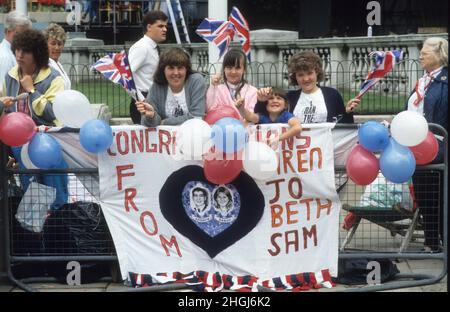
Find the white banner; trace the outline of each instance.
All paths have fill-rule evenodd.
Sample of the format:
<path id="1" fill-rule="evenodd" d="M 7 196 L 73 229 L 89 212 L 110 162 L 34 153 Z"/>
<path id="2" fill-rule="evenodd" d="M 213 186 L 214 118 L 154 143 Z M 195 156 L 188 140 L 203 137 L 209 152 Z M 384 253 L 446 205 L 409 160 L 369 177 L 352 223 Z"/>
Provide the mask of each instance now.
<path id="1" fill-rule="evenodd" d="M 162 273 L 202 271 L 236 276 L 251 275 L 262 281 L 302 273 L 315 273 L 319 280 L 322 272 L 328 272 L 333 276 L 337 276 L 339 211 L 341 206 L 334 184 L 334 151 L 331 124 L 305 125 L 300 137 L 281 143 L 278 150 L 279 162 L 278 174 L 267 181 L 255 181 L 245 173 L 229 184 L 220 186 L 209 183 L 203 176 L 202 161 L 175 160 L 173 153 L 177 151 L 174 144 L 177 127 L 161 126 L 157 128 L 146 128 L 138 126 L 113 126 L 114 140 L 109 152 L 99 154 L 100 196 L 102 208 L 115 244 L 123 279 L 127 278 L 129 273 L 156 275 Z M 250 140 L 267 137 L 265 130 L 280 131 L 282 125 L 265 125 L 261 128 L 249 127 Z M 230 205 L 225 211 L 219 209 L 220 197 Z M 197 212 L 195 203 L 205 199 L 206 205 Z M 260 128 L 262 135 L 257 135 Z"/>

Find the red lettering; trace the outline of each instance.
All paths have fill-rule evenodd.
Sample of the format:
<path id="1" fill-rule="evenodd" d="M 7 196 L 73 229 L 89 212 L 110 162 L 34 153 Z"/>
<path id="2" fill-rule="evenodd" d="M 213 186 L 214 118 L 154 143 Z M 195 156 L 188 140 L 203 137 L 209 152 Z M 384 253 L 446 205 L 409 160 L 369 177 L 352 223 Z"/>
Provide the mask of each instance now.
<path id="1" fill-rule="evenodd" d="M 306 227 L 303 227 L 303 233 L 304 245 L 304 249 L 307 249 L 307 238 L 311 238 L 313 235 L 314 246 L 317 246 L 317 234 L 316 225 L 312 225 L 310 232 Z"/>
<path id="2" fill-rule="evenodd" d="M 153 143 L 154 144 L 150 144 L 150 140 L 149 140 L 151 131 L 152 132 L 156 132 L 156 128 L 146 128 L 145 131 L 146 150 L 147 153 L 156 153 L 157 151 L 157 144 Z"/>
<path id="3" fill-rule="evenodd" d="M 317 232 L 316 225 L 312 225 L 309 231 L 307 227 L 302 228 L 301 233 L 297 229 L 284 232 L 285 233 L 275 233 L 271 235 L 271 242 L 272 248 L 267 250 L 271 256 L 276 256 L 280 254 L 281 248 L 285 247 L 285 254 L 289 254 L 293 246 L 293 252 L 298 252 L 300 248 L 300 244 L 299 235 L 303 233 L 303 247 L 305 251 L 308 247 L 308 239 L 312 239 L 314 246 L 317 246 Z M 279 240 L 284 237 L 284 240 Z M 279 246 L 283 244 L 284 242 L 284 246 Z"/>
<path id="4" fill-rule="evenodd" d="M 295 137 L 300 140 L 304 140 L 304 143 L 296 146 L 297 149 L 306 149 L 310 147 L 311 141 L 311 137 L 304 134 L 309 131 L 311 130 L 308 128 L 303 128 L 300 134 Z"/>
<path id="5" fill-rule="evenodd" d="M 326 209 L 327 211 L 327 215 L 329 215 L 331 211 L 332 201 L 330 199 L 326 199 L 327 203 L 322 205 L 319 198 L 316 199 L 317 207 L 317 220 L 320 216 L 321 210 Z"/>
<path id="6" fill-rule="evenodd" d="M 307 172 L 308 170 L 308 168 L 306 168 L 302 165 L 304 164 L 306 164 L 309 162 L 306 160 L 302 159 L 302 155 L 307 153 L 307 150 L 297 150 L 298 166 L 298 172 Z"/>
<path id="7" fill-rule="evenodd" d="M 137 193 L 137 190 L 134 188 L 129 188 L 125 189 L 125 195 L 124 204 L 126 211 L 126 212 L 130 212 L 130 204 L 135 211 L 139 211 L 134 202 L 134 200 L 133 200 Z"/>
<path id="8" fill-rule="evenodd" d="M 130 135 L 131 135 L 131 139 L 132 153 L 136 153 L 136 149 L 137 151 L 138 149 L 141 154 L 144 150 L 144 141 L 143 132 L 141 129 L 139 132 L 139 139 L 138 137 L 135 130 L 131 130 Z"/>
<path id="9" fill-rule="evenodd" d="M 272 228 L 278 227 L 282 225 L 283 223 L 282 215 L 283 209 L 284 208 L 280 205 L 276 204 L 275 205 L 271 205 L 272 226 Z"/>
<path id="10" fill-rule="evenodd" d="M 283 150 L 282 153 L 283 161 L 284 169 L 283 167 L 284 173 L 287 173 L 287 168 L 289 165 L 289 169 L 292 171 L 290 172 L 295 172 L 295 171 L 292 165 L 291 161 L 292 155 L 292 151 L 288 150 Z"/>
<path id="11" fill-rule="evenodd" d="M 116 137 L 117 151 L 120 153 L 118 154 L 124 155 L 129 153 L 129 138 L 127 133 L 123 131 L 120 131 Z M 122 139 L 123 137 L 123 141 Z"/>
<path id="12" fill-rule="evenodd" d="M 297 252 L 299 248 L 299 244 L 298 243 L 299 239 L 298 234 L 298 230 L 290 230 L 292 231 L 287 231 L 285 232 L 285 236 L 286 254 L 290 253 L 289 252 L 289 247 L 290 245 L 294 246 L 294 251 Z M 289 235 L 291 234 L 295 235 L 294 236 L 293 240 L 289 240 Z"/>
<path id="13" fill-rule="evenodd" d="M 149 235 L 149 236 L 153 236 L 157 234 L 158 232 L 158 228 L 156 220 L 154 216 L 151 212 L 147 211 L 145 211 L 141 214 L 140 218 L 140 222 L 143 229 L 145 233 Z M 151 220 L 153 225 L 153 231 L 150 231 L 147 227 L 145 223 L 145 217 L 149 216 Z"/>
<path id="14" fill-rule="evenodd" d="M 298 223 L 298 220 L 292 220 L 291 217 L 293 215 L 299 214 L 297 210 L 291 210 L 290 206 L 296 205 L 298 203 L 295 201 L 290 201 L 286 203 L 286 208 L 287 220 L 287 224 L 294 224 Z"/>
<path id="15" fill-rule="evenodd" d="M 296 177 L 292 178 L 291 178 L 288 183 L 288 188 L 290 196 L 295 199 L 300 199 L 302 196 L 302 184 L 300 179 Z M 293 184 L 295 183 L 297 184 L 297 188 L 294 192 L 294 189 Z"/>
<path id="16" fill-rule="evenodd" d="M 169 242 L 163 235 L 160 235 L 160 238 L 161 244 L 163 247 L 167 256 L 171 256 L 170 255 L 168 247 L 171 248 L 173 247 L 171 246 L 175 246 L 177 253 L 180 258 L 182 257 L 181 251 L 180 250 L 175 236 L 172 236 Z"/>
<path id="17" fill-rule="evenodd" d="M 275 247 L 275 250 L 268 249 L 269 254 L 272 256 L 277 256 L 280 252 L 281 250 L 279 246 L 276 241 L 276 238 L 278 238 L 282 237 L 282 234 L 280 233 L 274 233 L 271 237 L 271 242 L 273 247 Z"/>
<path id="18" fill-rule="evenodd" d="M 312 148 L 310 151 L 310 170 L 313 170 L 314 157 L 314 153 L 317 153 L 317 157 L 318 159 L 317 164 L 318 162 L 318 167 L 316 168 L 321 169 L 322 167 L 322 156 L 321 149 L 319 148 Z"/>
<path id="19" fill-rule="evenodd" d="M 170 156 L 169 145 L 171 142 L 171 133 L 165 130 L 159 130 L 159 153 L 163 153 L 162 152 L 164 146 L 166 149 L 167 154 L 169 154 Z"/>
<path id="20" fill-rule="evenodd" d="M 256 127 L 255 140 L 258 142 L 262 142 L 262 134 L 260 125 L 257 125 Z"/>
<path id="21" fill-rule="evenodd" d="M 270 199 L 269 203 L 271 204 L 277 202 L 279 198 L 280 193 L 280 189 L 279 185 L 280 183 L 285 181 L 285 179 L 277 179 L 279 180 L 275 180 L 266 182 L 266 185 L 275 184 L 275 196 L 271 199 Z"/>
<path id="22" fill-rule="evenodd" d="M 134 172 L 130 173 L 121 173 L 126 170 L 133 169 L 134 167 L 133 163 L 128 165 L 122 165 L 116 166 L 116 171 L 118 182 L 118 189 L 119 191 L 122 190 L 122 178 L 124 177 L 131 176 L 135 176 L 135 174 Z"/>
<path id="23" fill-rule="evenodd" d="M 311 198 L 306 198 L 308 199 L 303 199 L 299 201 L 302 204 L 306 204 L 307 210 L 307 221 L 311 220 L 310 219 L 310 203 L 314 200 Z"/>

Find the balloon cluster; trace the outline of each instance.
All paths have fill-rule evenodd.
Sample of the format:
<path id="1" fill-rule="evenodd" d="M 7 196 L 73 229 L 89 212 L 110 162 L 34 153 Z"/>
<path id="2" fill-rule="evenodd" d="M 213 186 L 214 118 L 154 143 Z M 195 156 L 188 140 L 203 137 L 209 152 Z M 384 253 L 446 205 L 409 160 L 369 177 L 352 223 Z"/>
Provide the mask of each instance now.
<path id="1" fill-rule="evenodd" d="M 390 127 L 391 137 L 387 128 L 380 123 L 373 121 L 369 121 L 365 123 L 360 127 L 358 132 L 359 144 L 352 149 L 347 159 L 346 167 L 347 173 L 354 183 L 361 185 L 367 185 L 373 182 L 376 178 L 380 170 L 386 179 L 394 183 L 403 183 L 408 181 L 414 173 L 416 165 L 424 165 L 433 161 L 438 152 L 438 143 L 434 135 L 428 129 L 428 125 L 424 117 L 415 112 L 409 111 L 403 111 L 395 116 Z M 381 153 L 379 160 L 373 153 Z"/>
<path id="2" fill-rule="evenodd" d="M 4 142 L 7 145 L 13 147 L 22 147 L 20 151 L 22 164 L 28 169 L 50 169 L 58 167 L 62 161 L 62 151 L 60 145 L 51 135 L 44 133 L 36 133 L 37 128 L 36 125 L 30 116 L 20 112 L 13 112 L 0 117 L 0 140 Z"/>
<path id="3" fill-rule="evenodd" d="M 252 178 L 263 180 L 271 177 L 276 171 L 278 167 L 278 159 L 275 152 L 268 146 L 264 143 L 252 141 L 248 143 L 247 133 L 239 113 L 231 107 L 224 106 L 219 109 L 210 111 L 203 120 L 197 119 L 191 119 L 183 123 L 179 128 L 176 135 L 177 147 L 179 154 L 185 159 L 203 159 L 205 177 L 210 182 L 216 184 L 226 184 L 231 182 L 238 177 L 243 168 Z"/>
<path id="4" fill-rule="evenodd" d="M 20 112 L 15 112 L 3 115 L 0 119 L 0 140 L 10 147 L 22 147 L 20 152 L 22 164 L 28 169 L 50 169 L 60 167 L 63 160 L 62 148 L 56 139 L 52 136 L 46 133 L 37 132 L 36 125 L 30 116 Z M 73 90 L 66 90 L 58 93 L 53 102 L 53 110 L 56 118 L 65 126 L 76 128 L 80 128 L 80 143 L 88 152 L 95 153 L 106 151 L 111 144 L 113 139 L 111 127 L 101 120 L 91 119 L 90 104 L 88 99 L 80 92 Z"/>
<path id="5" fill-rule="evenodd" d="M 92 119 L 91 114 L 91 104 L 85 95 L 78 91 L 74 90 L 65 90 L 58 93 L 53 103 L 53 108 L 55 115 L 65 126 L 75 128 L 80 128 L 79 138 L 81 146 L 87 151 L 91 153 L 98 153 L 106 151 L 112 143 L 113 137 L 111 127 L 103 121 L 98 119 Z"/>
<path id="6" fill-rule="evenodd" d="M 0 140 L 7 145 L 12 147 L 16 147 L 21 146 L 30 141 L 36 132 L 36 126 L 34 122 L 31 117 L 23 113 L 19 112 L 14 112 L 7 114 L 3 115 L 0 119 Z"/>

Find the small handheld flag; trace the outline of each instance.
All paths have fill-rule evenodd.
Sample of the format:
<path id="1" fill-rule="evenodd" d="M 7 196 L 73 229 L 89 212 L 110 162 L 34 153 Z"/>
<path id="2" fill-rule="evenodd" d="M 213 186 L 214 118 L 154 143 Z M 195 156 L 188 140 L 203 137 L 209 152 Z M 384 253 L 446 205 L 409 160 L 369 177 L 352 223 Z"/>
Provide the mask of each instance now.
<path id="1" fill-rule="evenodd" d="M 237 34 L 240 40 L 241 44 L 249 62 L 251 61 L 250 34 L 249 24 L 248 23 L 240 11 L 235 7 L 233 7 L 228 21 L 221 21 L 209 18 L 204 19 L 197 28 L 196 33 L 205 40 L 217 46 L 220 52 L 219 57 L 223 56 L 229 48 L 229 46 L 234 37 L 235 33 Z"/>
<path id="2" fill-rule="evenodd" d="M 359 93 L 356 98 L 360 98 L 366 93 L 388 73 L 392 70 L 395 64 L 399 62 L 402 58 L 403 51 L 399 50 L 393 51 L 374 51 L 369 54 L 369 57 L 375 57 L 375 64 L 369 72 L 365 80 L 361 85 Z"/>
<path id="3" fill-rule="evenodd" d="M 250 30 L 249 25 L 247 21 L 238 8 L 232 6 L 232 10 L 230 14 L 229 20 L 233 25 L 239 38 L 244 52 L 247 56 L 248 61 L 250 62 L 251 60 L 250 45 Z"/>
<path id="4" fill-rule="evenodd" d="M 101 58 L 95 63 L 91 66 L 91 70 L 94 69 L 101 73 L 104 77 L 116 84 L 121 85 L 130 95 L 133 99 L 137 100 L 137 92 L 136 88 L 127 56 L 124 50 L 118 53 L 109 53 L 105 56 Z"/>
<path id="5" fill-rule="evenodd" d="M 233 25 L 228 21 L 220 21 L 212 19 L 205 18 L 197 28 L 196 33 L 200 36 L 205 40 L 212 43 L 218 47 L 220 52 L 218 57 L 222 57 L 223 55 L 228 49 L 235 32 Z"/>

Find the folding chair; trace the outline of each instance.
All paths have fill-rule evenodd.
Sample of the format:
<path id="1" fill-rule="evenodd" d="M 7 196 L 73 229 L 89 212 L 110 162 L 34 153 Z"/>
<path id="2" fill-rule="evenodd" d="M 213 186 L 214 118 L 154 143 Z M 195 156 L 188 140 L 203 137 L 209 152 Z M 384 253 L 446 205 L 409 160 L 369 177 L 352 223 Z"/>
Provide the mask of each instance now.
<path id="1" fill-rule="evenodd" d="M 355 206 L 353 207 L 347 204 L 343 204 L 342 208 L 347 211 L 353 213 L 356 217 L 355 223 L 347 234 L 341 246 L 340 251 L 343 251 L 352 239 L 360 224 L 362 219 L 367 220 L 377 225 L 390 231 L 391 236 L 400 235 L 403 237 L 401 245 L 398 252 L 401 253 L 407 249 L 412 240 L 423 237 L 423 235 L 414 233 L 417 231 L 422 231 L 422 226 L 420 218 L 419 209 L 417 209 L 413 212 L 403 209 L 398 205 L 394 205 L 391 210 L 372 210 Z M 397 222 L 403 220 L 409 220 L 407 224 Z"/>
<path id="2" fill-rule="evenodd" d="M 394 184 L 388 181 L 380 174 L 379 174 L 376 180 L 362 190 L 361 187 L 351 183 L 346 189 L 344 203 L 342 209 L 352 214 L 349 222 L 344 222 L 344 227 L 348 232 L 340 248 L 341 252 L 345 249 L 354 237 L 356 232 L 360 226 L 363 219 L 389 231 L 392 237 L 399 235 L 403 237 L 399 251 L 400 253 L 406 250 L 412 240 L 424 236 L 414 232 L 422 230 L 421 215 L 414 199 L 415 198 L 412 183 Z M 373 243 L 379 243 L 379 234 L 376 238 L 372 238 L 372 229 L 369 225 L 370 231 L 370 237 L 369 246 Z"/>

